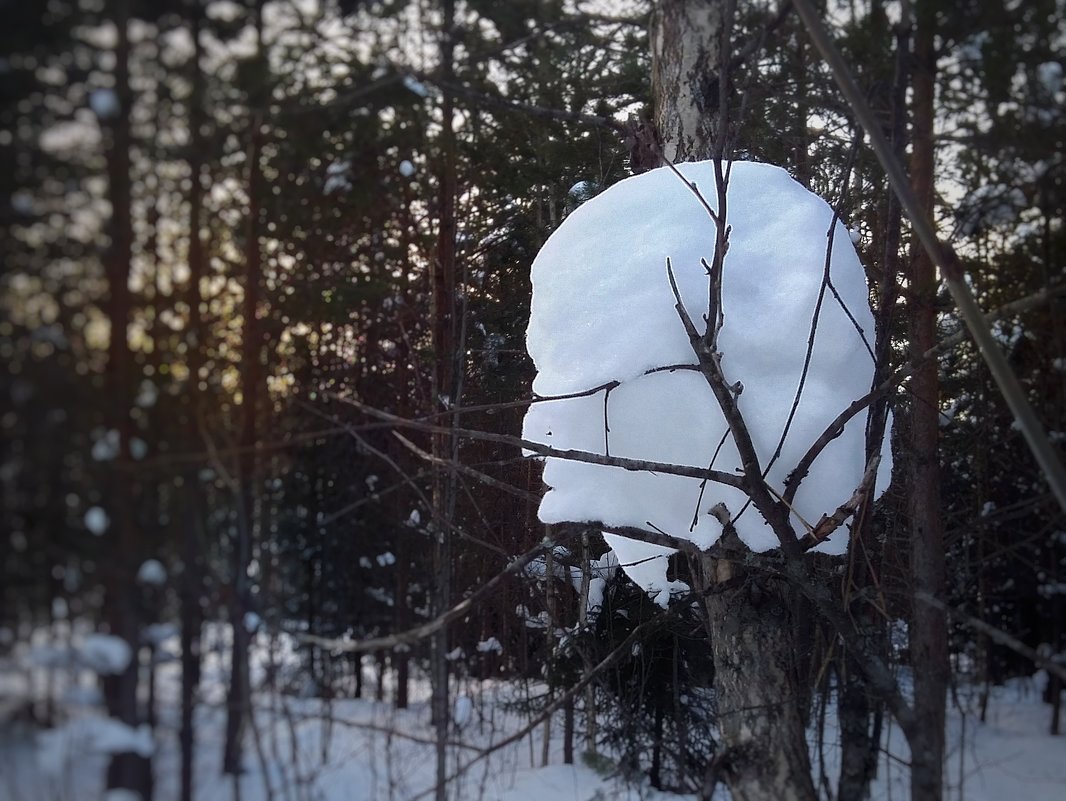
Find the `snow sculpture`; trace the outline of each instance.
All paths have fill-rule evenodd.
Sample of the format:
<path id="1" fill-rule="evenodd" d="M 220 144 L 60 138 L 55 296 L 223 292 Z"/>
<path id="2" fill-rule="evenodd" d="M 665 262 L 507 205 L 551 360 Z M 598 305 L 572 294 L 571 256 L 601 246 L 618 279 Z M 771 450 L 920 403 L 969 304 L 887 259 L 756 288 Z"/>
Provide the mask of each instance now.
<path id="1" fill-rule="evenodd" d="M 532 267 L 533 297 L 526 344 L 538 370 L 532 389 L 540 397 L 580 393 L 613 384 L 588 396 L 532 403 L 524 421 L 524 438 L 554 447 L 730 472 L 740 470 L 740 460 L 717 402 L 701 372 L 677 312 L 666 269 L 669 257 L 686 310 L 702 333 L 708 308 L 708 274 L 700 259 L 713 262 L 716 226 L 694 191 L 667 167 L 623 180 L 576 209 L 544 245 Z M 731 232 L 723 273 L 722 300 L 724 323 L 718 340 L 723 373 L 729 383 L 742 383 L 738 402 L 764 470 L 778 446 L 800 381 L 812 319 L 822 288 L 833 213 L 828 205 L 774 165 L 735 161 L 729 175 L 726 218 Z M 701 493 L 701 480 L 549 458 L 543 471 L 548 490 L 540 506 L 540 519 L 546 523 L 598 521 L 608 526 L 657 529 L 707 548 L 721 536 L 723 525 L 711 510 L 723 503 L 744 543 L 758 552 L 778 546 L 776 537 L 740 489 L 709 482 Z M 795 417 L 766 479 L 781 494 L 787 475 L 833 419 L 871 387 L 873 326 L 865 274 L 844 224 L 836 222 L 829 262 L 832 289 L 824 292 L 810 366 Z M 864 414 L 858 414 L 817 458 L 792 507 L 811 524 L 849 499 L 864 475 Z M 717 211 L 717 194 L 713 161 L 678 165 L 679 171 Z M 623 563 L 661 554 L 663 549 L 614 537 L 610 541 Z M 646 588 L 665 588 L 665 559 L 660 557 L 632 572 Z M 846 549 L 846 531 L 840 530 L 819 548 L 836 554 Z M 890 456 L 886 448 L 879 471 L 880 487 L 888 476 Z"/>

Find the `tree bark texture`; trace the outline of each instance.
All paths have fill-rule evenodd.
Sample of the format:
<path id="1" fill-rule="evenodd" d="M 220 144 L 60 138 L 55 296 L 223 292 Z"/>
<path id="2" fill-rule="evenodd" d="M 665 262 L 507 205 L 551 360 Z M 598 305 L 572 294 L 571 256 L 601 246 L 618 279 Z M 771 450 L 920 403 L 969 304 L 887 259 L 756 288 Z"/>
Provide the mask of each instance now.
<path id="1" fill-rule="evenodd" d="M 699 591 L 709 591 L 705 600 L 714 664 L 717 717 L 720 733 L 720 772 L 735 801 L 763 801 L 777 798 L 786 801 L 812 801 L 817 798 L 812 777 L 794 658 L 792 631 L 792 593 L 782 582 L 748 572 L 733 563 L 702 556 Z M 730 546 L 741 544 L 734 534 Z"/>
<path id="2" fill-rule="evenodd" d="M 651 32 L 652 62 L 652 87 L 656 124 L 665 160 L 672 163 L 710 158 L 716 141 L 720 95 L 718 83 L 720 41 L 728 4 L 722 0 L 661 0 L 653 14 Z"/>
<path id="3" fill-rule="evenodd" d="M 942 599 L 945 587 L 944 541 L 940 505 L 938 437 L 939 433 L 939 390 L 937 361 L 929 360 L 912 376 L 910 387 L 912 399 L 910 410 L 909 441 L 910 467 L 907 497 L 910 526 L 912 589 Z M 945 749 L 945 715 L 948 669 L 946 616 L 943 610 L 917 600 L 913 605 L 910 632 L 910 648 L 914 681 L 914 708 L 919 721 L 911 741 L 911 801 L 939 801 L 942 796 L 943 764 Z M 934 43 L 934 11 L 927 2 L 917 5 L 914 52 L 911 180 L 915 194 L 931 219 L 934 196 L 933 169 L 934 165 L 933 114 L 936 62 Z M 922 353 L 936 345 L 936 268 L 922 247 L 916 245 L 912 253 L 910 283 L 912 293 L 909 314 L 911 353 Z"/>

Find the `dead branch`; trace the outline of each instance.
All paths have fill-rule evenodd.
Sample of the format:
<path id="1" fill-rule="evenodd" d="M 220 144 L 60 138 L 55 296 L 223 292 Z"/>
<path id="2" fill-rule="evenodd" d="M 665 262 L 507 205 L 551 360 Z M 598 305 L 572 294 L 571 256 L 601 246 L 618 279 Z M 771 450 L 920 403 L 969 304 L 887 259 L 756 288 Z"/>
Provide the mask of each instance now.
<path id="1" fill-rule="evenodd" d="M 402 445 L 420 458 L 432 464 L 447 467 L 477 480 L 482 483 L 528 501 L 539 501 L 541 496 L 499 480 L 481 471 L 460 462 L 456 462 L 433 455 L 422 449 L 398 432 L 394 430 L 392 434 Z"/>
<path id="2" fill-rule="evenodd" d="M 358 640 L 338 638 L 329 638 L 298 632 L 296 638 L 334 652 L 361 653 L 410 647 L 427 638 L 470 612 L 473 607 L 492 592 L 509 576 L 519 573 L 549 547 L 555 546 L 555 542 L 540 541 L 536 546 L 520 556 L 511 560 L 504 569 L 486 582 L 465 599 L 432 620 L 402 632 L 387 636 Z"/>
<path id="3" fill-rule="evenodd" d="M 333 395 L 338 400 L 354 407 L 373 417 L 390 422 L 399 427 L 431 433 L 445 433 L 454 432 L 458 437 L 498 443 L 527 450 L 537 455 L 612 467 L 633 471 L 643 471 L 691 478 L 706 479 L 740 489 L 745 489 L 745 482 L 743 478 L 734 474 L 692 466 L 687 466 L 621 457 L 610 457 L 585 451 L 569 449 L 560 449 L 512 436 L 462 428 L 442 427 L 400 417 L 369 406 L 353 398 Z"/>
<path id="4" fill-rule="evenodd" d="M 783 496 L 789 503 L 794 498 L 800 484 L 821 451 L 844 430 L 846 423 L 880 396 L 900 385 L 926 363 L 947 353 L 969 338 L 966 329 L 962 328 L 942 340 L 937 346 L 914 358 L 894 372 L 880 384 L 865 395 L 853 402 L 828 425 L 807 451 L 787 479 Z M 1042 305 L 1055 297 L 1066 295 L 1066 283 L 1050 288 L 1046 288 L 1000 307 L 984 316 L 990 322 Z"/>
<path id="5" fill-rule="evenodd" d="M 926 592 L 916 592 L 915 597 L 920 601 L 936 608 L 961 621 L 971 628 L 986 635 L 995 642 L 1006 647 L 1031 661 L 1036 666 L 1066 681 L 1066 665 L 1042 655 L 1005 631 L 994 626 L 961 610 L 949 606 Z"/>
<path id="6" fill-rule="evenodd" d="M 717 400 L 738 451 L 743 469 L 743 476 L 739 483 L 739 488 L 745 491 L 763 517 L 774 531 L 783 549 L 794 550 L 796 537 L 790 522 L 788 509 L 772 496 L 763 477 L 757 454 L 747 426 L 737 404 L 737 392 L 727 382 L 721 370 L 719 353 L 710 347 L 706 337 L 699 334 L 683 304 L 670 261 L 667 258 L 667 272 L 671 289 L 675 299 L 675 308 L 688 336 L 701 371 Z"/>
<path id="7" fill-rule="evenodd" d="M 879 454 L 874 454 L 868 464 L 862 480 L 850 499 L 838 507 L 832 515 L 823 515 L 811 531 L 800 540 L 800 548 L 804 551 L 814 547 L 826 539 L 850 517 L 856 513 L 873 486 L 881 459 Z"/>

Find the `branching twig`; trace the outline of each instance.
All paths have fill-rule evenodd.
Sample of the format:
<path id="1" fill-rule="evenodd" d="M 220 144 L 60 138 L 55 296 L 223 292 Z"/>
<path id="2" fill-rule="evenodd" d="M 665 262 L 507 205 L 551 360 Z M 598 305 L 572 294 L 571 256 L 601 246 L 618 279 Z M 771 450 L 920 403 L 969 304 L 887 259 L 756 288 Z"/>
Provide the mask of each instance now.
<path id="1" fill-rule="evenodd" d="M 786 500 L 791 501 L 816 458 L 827 445 L 842 433 L 847 422 L 880 396 L 898 386 L 930 360 L 940 357 L 968 339 L 967 330 L 961 329 L 941 340 L 938 344 L 899 368 L 880 384 L 862 397 L 854 401 L 827 426 L 801 459 L 786 481 L 783 496 Z M 1006 304 L 985 316 L 989 322 L 1030 309 L 1047 302 L 1054 297 L 1066 294 L 1066 283 L 1049 289 L 1044 289 L 1019 300 Z"/>
<path id="2" fill-rule="evenodd" d="M 870 460 L 862 480 L 850 499 L 839 506 L 832 515 L 823 515 L 816 525 L 800 541 L 800 550 L 809 550 L 823 541 L 845 522 L 850 517 L 855 514 L 870 491 L 876 477 L 878 467 L 880 463 L 880 454 L 874 454 Z"/>
<path id="3" fill-rule="evenodd" d="M 379 419 L 386 420 L 399 427 L 431 433 L 446 433 L 453 432 L 460 437 L 498 443 L 527 450 L 537 455 L 625 469 L 631 471 L 641 471 L 701 479 L 707 478 L 712 481 L 740 489 L 745 487 L 744 479 L 734 474 L 692 466 L 687 466 L 614 456 L 610 457 L 586 451 L 556 448 L 539 443 L 512 436 L 462 428 L 440 427 L 400 417 L 374 408 L 348 397 L 332 396 L 339 400 Z"/>
<path id="4" fill-rule="evenodd" d="M 465 763 L 460 765 L 447 779 L 448 784 L 455 780 L 477 763 L 503 748 L 518 742 L 541 724 L 600 675 L 629 653 L 634 644 L 669 618 L 688 608 L 688 604 L 680 601 L 670 608 L 661 612 L 651 619 L 639 625 L 613 650 L 579 681 L 556 698 L 542 710 L 540 714 L 517 731 L 484 749 Z M 413 801 L 426 797 L 435 790 L 435 785 L 416 796 Z"/>
<path id="5" fill-rule="evenodd" d="M 739 487 L 746 492 L 762 516 L 774 531 L 782 547 L 788 550 L 793 550 L 797 539 L 788 518 L 788 509 L 773 498 L 763 477 L 756 451 L 744 418 L 739 409 L 734 388 L 727 383 L 720 366 L 720 354 L 710 348 L 705 338 L 699 334 L 684 306 L 669 257 L 666 263 L 669 282 L 675 299 L 675 307 L 699 363 L 701 372 L 711 389 L 725 418 L 740 457 L 743 471 Z"/>
<path id="6" fill-rule="evenodd" d="M 471 534 L 440 513 L 437 507 L 406 471 L 387 454 L 374 446 L 352 427 L 348 427 L 348 433 L 358 444 L 365 451 L 372 454 L 384 462 L 399 475 L 404 482 L 408 485 L 437 522 L 445 529 L 451 531 L 461 538 L 498 553 L 506 557 L 507 553 L 497 546 Z M 314 414 L 327 419 L 332 419 L 308 403 L 299 402 L 306 408 Z M 451 429 L 440 429 L 445 433 Z"/>
<path id="7" fill-rule="evenodd" d="M 402 445 L 420 458 L 432 464 L 449 467 L 482 483 L 528 501 L 535 502 L 540 501 L 540 495 L 522 489 L 497 479 L 481 471 L 460 462 L 453 463 L 441 457 L 435 456 L 419 447 L 394 429 L 392 434 Z"/>

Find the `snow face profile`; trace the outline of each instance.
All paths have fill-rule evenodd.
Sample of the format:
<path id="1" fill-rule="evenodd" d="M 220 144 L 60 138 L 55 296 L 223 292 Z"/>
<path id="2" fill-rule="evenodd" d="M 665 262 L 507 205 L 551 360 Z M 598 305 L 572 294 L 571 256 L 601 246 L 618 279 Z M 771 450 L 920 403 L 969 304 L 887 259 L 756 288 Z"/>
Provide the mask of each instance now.
<path id="1" fill-rule="evenodd" d="M 737 473 L 741 462 L 717 402 L 701 372 L 677 312 L 665 264 L 670 259 L 684 306 L 702 334 L 708 309 L 708 273 L 701 261 L 713 262 L 715 223 L 686 180 L 717 211 L 717 189 L 712 161 L 678 165 L 685 181 L 665 167 L 621 181 L 577 208 L 543 246 L 532 267 L 533 297 L 526 344 L 538 370 L 532 389 L 540 398 L 579 393 L 617 382 L 613 387 L 581 397 L 532 403 L 524 420 L 524 438 L 558 448 Z M 836 221 L 829 252 L 832 211 L 824 201 L 801 186 L 779 167 L 736 161 L 729 172 L 726 219 L 731 231 L 722 280 L 723 325 L 717 342 L 727 383 L 743 389 L 737 398 L 763 468 L 769 464 L 788 421 L 802 373 L 814 314 L 822 296 L 816 335 L 802 395 L 782 447 L 766 477 L 772 489 L 781 494 L 787 476 L 831 421 L 872 386 L 874 327 L 865 275 L 845 226 Z M 693 479 L 548 457 L 543 474 L 548 490 L 538 512 L 543 522 L 599 522 L 610 527 L 633 526 L 691 540 L 701 548 L 715 543 L 730 517 L 743 541 L 758 552 L 778 546 L 776 537 L 740 489 Z M 858 414 L 820 455 L 795 497 L 794 511 L 811 525 L 849 499 L 863 477 L 865 414 Z M 822 551 L 841 552 L 846 548 L 846 528 L 821 545 Z M 883 488 L 891 469 L 886 447 L 877 484 Z M 646 545 L 619 560 L 646 558 Z M 822 291 L 828 252 L 830 287 Z M 801 535 L 805 526 L 794 514 L 793 523 Z"/>

